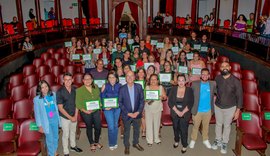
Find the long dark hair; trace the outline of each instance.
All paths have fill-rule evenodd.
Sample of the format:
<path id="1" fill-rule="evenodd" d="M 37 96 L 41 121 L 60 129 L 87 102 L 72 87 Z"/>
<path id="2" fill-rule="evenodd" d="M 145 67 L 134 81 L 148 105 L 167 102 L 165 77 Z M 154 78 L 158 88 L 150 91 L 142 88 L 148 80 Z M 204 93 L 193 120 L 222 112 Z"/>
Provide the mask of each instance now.
<path id="1" fill-rule="evenodd" d="M 119 78 L 117 72 L 113 70 L 112 70 L 110 71 L 109 72 L 107 78 L 107 83 L 111 83 L 109 81 L 109 76 L 112 75 L 116 78 L 116 83 L 120 82 L 119 81 Z"/>
<path id="2" fill-rule="evenodd" d="M 142 70 L 144 73 L 144 79 L 145 79 L 147 74 L 146 73 L 145 69 L 143 68 L 139 68 L 136 73 L 136 77 L 137 81 L 139 78 L 138 73 Z"/>
<path id="3" fill-rule="evenodd" d="M 44 96 L 41 91 L 41 86 L 45 83 L 48 87 L 48 94 L 46 95 L 53 96 L 53 94 L 51 90 L 51 88 L 47 81 L 43 80 L 41 80 L 38 84 L 36 92 L 36 95 L 39 96 L 40 99 L 44 98 Z"/>
<path id="4" fill-rule="evenodd" d="M 92 74 L 86 72 L 83 76 L 83 80 L 85 77 L 86 76 L 88 76 L 86 75 L 90 76 L 93 81 L 92 80 L 91 86 L 94 90 L 95 88 L 94 79 L 92 75 Z"/>

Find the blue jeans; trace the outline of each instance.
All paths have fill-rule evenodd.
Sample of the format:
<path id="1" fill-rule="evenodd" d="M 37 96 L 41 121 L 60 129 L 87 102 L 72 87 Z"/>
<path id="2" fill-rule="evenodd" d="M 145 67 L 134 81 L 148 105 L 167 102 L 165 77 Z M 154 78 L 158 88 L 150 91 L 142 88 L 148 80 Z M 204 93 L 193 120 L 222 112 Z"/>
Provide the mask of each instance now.
<path id="1" fill-rule="evenodd" d="M 57 150 L 58 146 L 58 137 L 59 139 L 58 132 L 58 126 L 59 128 L 58 119 L 55 123 L 55 121 L 53 122 L 49 122 L 49 133 L 45 134 L 46 142 L 46 144 L 48 152 L 48 156 L 54 156 Z"/>
<path id="2" fill-rule="evenodd" d="M 108 133 L 109 143 L 109 147 L 111 147 L 117 145 L 118 131 L 118 122 L 120 114 L 120 108 L 113 108 L 110 110 L 104 110 L 104 114 L 108 125 Z"/>

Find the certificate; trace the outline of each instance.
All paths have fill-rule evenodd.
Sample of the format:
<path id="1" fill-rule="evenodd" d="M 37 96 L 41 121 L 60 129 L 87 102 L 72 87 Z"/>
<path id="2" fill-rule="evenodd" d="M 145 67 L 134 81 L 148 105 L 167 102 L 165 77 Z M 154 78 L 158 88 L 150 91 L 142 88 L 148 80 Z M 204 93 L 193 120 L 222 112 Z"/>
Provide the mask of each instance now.
<path id="1" fill-rule="evenodd" d="M 193 53 L 187 53 L 186 56 L 188 60 L 192 60 L 193 58 Z"/>
<path id="2" fill-rule="evenodd" d="M 192 75 L 201 75 L 201 68 L 192 68 Z"/>
<path id="3" fill-rule="evenodd" d="M 207 52 L 208 51 L 208 47 L 204 46 L 202 46 L 200 50 L 202 51 L 200 52 Z"/>
<path id="4" fill-rule="evenodd" d="M 72 46 L 72 42 L 64 42 L 66 48 L 67 47 L 71 47 Z"/>
<path id="5" fill-rule="evenodd" d="M 172 47 L 172 50 L 174 55 L 178 55 L 179 51 L 179 47 Z"/>
<path id="6" fill-rule="evenodd" d="M 72 60 L 80 60 L 80 54 L 72 54 Z"/>
<path id="7" fill-rule="evenodd" d="M 201 49 L 201 45 L 199 44 L 194 44 L 193 47 L 194 49 L 199 50 Z"/>
<path id="8" fill-rule="evenodd" d="M 119 77 L 119 83 L 123 85 L 124 85 L 128 82 L 126 82 L 126 78 L 124 77 Z"/>
<path id="9" fill-rule="evenodd" d="M 157 45 L 157 42 L 159 41 L 155 40 L 151 40 L 150 44 L 153 45 Z"/>
<path id="10" fill-rule="evenodd" d="M 89 54 L 85 54 L 84 53 L 83 58 L 84 61 L 91 60 L 91 55 Z"/>
<path id="11" fill-rule="evenodd" d="M 144 80 L 139 80 L 141 81 L 134 81 L 134 83 L 140 84 L 144 90 L 144 83 L 145 85 Z"/>
<path id="12" fill-rule="evenodd" d="M 136 70 L 136 65 L 134 64 L 135 65 L 130 65 L 132 71 L 135 72 Z"/>
<path id="13" fill-rule="evenodd" d="M 160 98 L 160 91 L 158 90 L 146 90 L 145 93 L 145 100 L 159 100 Z"/>
<path id="14" fill-rule="evenodd" d="M 87 101 L 86 104 L 86 109 L 89 110 L 99 110 L 100 108 L 100 101 L 98 100 L 94 100 L 96 101 Z"/>
<path id="15" fill-rule="evenodd" d="M 159 74 L 160 82 L 170 82 L 172 78 L 172 74 L 170 73 L 161 73 Z"/>
<path id="16" fill-rule="evenodd" d="M 179 66 L 178 69 L 179 74 L 180 73 L 187 74 L 188 72 L 188 67 L 184 66 Z"/>
<path id="17" fill-rule="evenodd" d="M 134 39 L 128 39 L 128 44 L 130 45 L 134 43 Z"/>
<path id="18" fill-rule="evenodd" d="M 164 43 L 162 42 L 158 42 L 156 46 L 156 48 L 164 48 Z"/>
<path id="19" fill-rule="evenodd" d="M 100 89 L 106 82 L 106 80 L 94 80 L 94 84 L 96 84 Z"/>
<path id="20" fill-rule="evenodd" d="M 106 108 L 118 108 L 118 98 L 104 98 L 104 102 L 103 107 Z"/>
<path id="21" fill-rule="evenodd" d="M 94 49 L 93 52 L 95 54 L 100 54 L 101 53 L 101 49 Z"/>
<path id="22" fill-rule="evenodd" d="M 154 67 L 154 63 L 144 63 L 144 69 L 147 70 L 150 65 L 153 65 Z"/>

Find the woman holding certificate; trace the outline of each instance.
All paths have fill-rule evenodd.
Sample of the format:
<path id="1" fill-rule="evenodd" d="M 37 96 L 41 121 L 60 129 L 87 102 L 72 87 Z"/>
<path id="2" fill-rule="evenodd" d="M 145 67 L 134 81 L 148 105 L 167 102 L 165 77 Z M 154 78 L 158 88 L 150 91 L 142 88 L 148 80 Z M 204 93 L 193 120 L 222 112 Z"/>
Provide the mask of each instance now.
<path id="1" fill-rule="evenodd" d="M 117 74 L 113 71 L 111 71 L 108 75 L 108 79 L 107 77 L 108 82 L 104 85 L 102 87 L 100 97 L 101 97 L 104 110 L 104 114 L 108 125 L 108 131 L 109 145 L 109 149 L 112 150 L 116 149 L 118 147 L 117 143 L 118 131 L 118 124 L 120 113 L 120 109 L 118 106 L 118 93 L 121 86 Z"/>
<path id="2" fill-rule="evenodd" d="M 94 80 L 92 75 L 88 73 L 85 73 L 83 77 L 83 83 L 84 85 L 77 89 L 76 92 L 76 108 L 80 110 L 80 114 L 82 118 L 86 125 L 86 131 L 89 143 L 90 143 L 90 148 L 92 152 L 96 152 L 96 148 L 101 149 L 104 147 L 99 143 L 99 140 L 101 132 L 101 128 L 100 107 L 100 92 L 98 86 L 94 85 Z M 94 127 L 94 138 L 92 130 Z"/>
<path id="3" fill-rule="evenodd" d="M 165 61 L 164 65 L 164 69 L 160 74 L 160 82 L 161 82 L 163 87 L 165 88 L 167 95 L 169 95 L 170 90 L 172 86 L 176 84 L 175 81 L 176 83 L 176 74 L 173 70 L 172 72 L 172 66 L 170 62 L 166 61 Z"/>
<path id="4" fill-rule="evenodd" d="M 199 52 L 194 52 L 193 56 L 193 60 L 190 61 L 189 66 L 190 72 L 191 70 L 189 77 L 189 81 L 192 82 L 198 80 L 200 80 L 201 70 L 201 69 L 206 67 L 204 62 L 201 59 L 200 61 L 200 57 Z"/>
<path id="5" fill-rule="evenodd" d="M 158 144 L 162 143 L 159 137 L 159 133 L 161 117 L 161 113 L 163 109 L 163 107 L 162 100 L 166 100 L 167 97 L 164 88 L 159 83 L 158 75 L 156 74 L 151 74 L 149 82 L 147 87 L 146 85 L 145 94 L 146 103 L 145 106 L 145 110 L 146 130 L 146 138 L 148 146 L 151 147 L 153 143 L 154 142 Z"/>
<path id="6" fill-rule="evenodd" d="M 193 90 L 190 88 L 185 86 L 187 82 L 185 76 L 183 75 L 178 75 L 177 78 L 177 83 L 178 85 L 173 87 L 168 97 L 168 104 L 171 109 L 171 115 L 173 123 L 174 136 L 174 140 L 175 142 L 173 145 L 174 148 L 177 148 L 181 137 L 182 148 L 181 152 L 184 153 L 186 152 L 188 144 L 187 140 L 188 136 L 188 129 L 191 113 L 190 111 L 193 105 L 194 98 L 193 94 Z"/>

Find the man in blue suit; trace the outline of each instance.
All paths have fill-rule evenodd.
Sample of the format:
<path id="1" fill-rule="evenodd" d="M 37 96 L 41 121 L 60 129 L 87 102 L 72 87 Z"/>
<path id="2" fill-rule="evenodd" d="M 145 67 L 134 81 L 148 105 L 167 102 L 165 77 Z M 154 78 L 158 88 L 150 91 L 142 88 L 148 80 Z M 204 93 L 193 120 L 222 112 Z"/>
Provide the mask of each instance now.
<path id="1" fill-rule="evenodd" d="M 129 140 L 130 134 L 130 129 L 132 123 L 133 125 L 133 131 L 134 129 L 133 138 L 133 147 L 139 150 L 139 151 L 143 151 L 144 149 L 139 144 L 140 127 L 143 109 L 144 107 L 144 93 L 141 85 L 139 84 L 134 83 L 135 77 L 135 76 L 134 72 L 130 71 L 126 74 L 126 79 L 127 83 L 119 89 L 119 107 L 121 108 L 121 112 L 122 118 L 124 125 L 124 142 L 125 150 L 124 152 L 127 156 L 130 152 L 129 148 L 130 146 Z"/>

